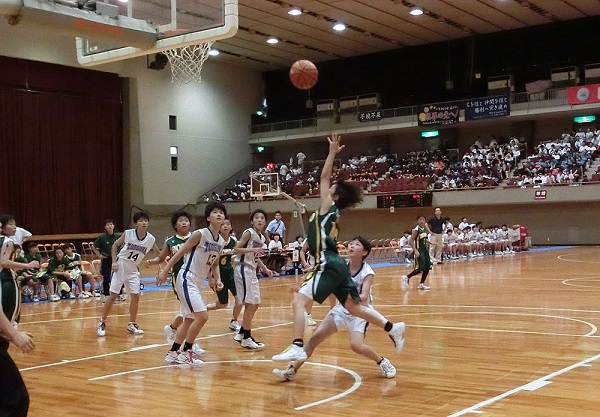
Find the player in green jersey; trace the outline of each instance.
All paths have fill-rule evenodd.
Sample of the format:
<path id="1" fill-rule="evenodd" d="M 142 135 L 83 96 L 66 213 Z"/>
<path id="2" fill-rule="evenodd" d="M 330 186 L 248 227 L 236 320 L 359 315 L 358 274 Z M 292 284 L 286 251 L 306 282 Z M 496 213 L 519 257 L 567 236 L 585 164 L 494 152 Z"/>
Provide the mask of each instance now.
<path id="1" fill-rule="evenodd" d="M 294 341 L 283 353 L 271 357 L 276 361 L 306 360 L 307 355 L 304 349 L 304 336 L 307 307 L 313 300 L 321 303 L 333 293 L 351 315 L 362 318 L 384 329 L 395 344 L 397 354 L 403 349 L 405 324 L 401 322 L 393 324 L 375 310 L 359 303 L 361 299 L 346 262 L 338 253 L 336 240 L 338 231 L 337 222 L 341 210 L 355 205 L 362 200 L 362 193 L 359 188 L 342 180 L 331 184 L 331 176 L 336 155 L 344 148 L 339 135 L 333 134 L 331 138 L 327 138 L 329 143 L 329 152 L 320 176 L 321 206 L 311 217 L 307 236 L 309 252 L 315 259 L 316 263 L 312 271 L 307 274 L 301 288 L 294 295 Z"/>
<path id="2" fill-rule="evenodd" d="M 191 221 L 192 217 L 187 211 L 177 211 L 171 215 L 171 224 L 176 234 L 167 238 L 158 256 L 147 261 L 148 266 L 160 264 L 177 253 L 185 243 L 191 235 Z M 164 326 L 164 331 L 166 335 L 168 343 L 172 344 L 178 327 L 183 323 L 183 319 L 179 314 L 173 321 L 173 322 Z M 175 287 L 177 276 L 184 262 L 184 256 L 173 266 L 172 271 L 169 271 L 171 276 L 171 282 L 175 295 L 179 300 Z"/>
<path id="3" fill-rule="evenodd" d="M 9 321 L 14 322 L 18 321 L 20 312 L 21 298 L 19 288 L 13 270 L 18 270 L 23 269 L 24 264 L 13 261 L 14 249 L 14 244 L 10 237 L 14 236 L 16 229 L 16 222 L 14 216 L 10 215 L 0 215 L 0 228 L 1 232 L 0 239 L 0 296 L 3 311 Z M 39 268 L 39 261 L 32 261 L 25 265 L 26 268 Z"/>
<path id="4" fill-rule="evenodd" d="M 241 325 L 237 322 L 243 306 L 238 300 L 234 277 L 234 269 L 232 261 L 233 251 L 237 242 L 235 238 L 231 236 L 232 226 L 229 219 L 225 219 L 223 224 L 220 229 L 220 233 L 226 243 L 222 251 L 219 263 L 220 274 L 223 285 L 222 289 L 216 292 L 218 298 L 217 302 L 208 304 L 207 307 L 208 311 L 226 308 L 229 300 L 228 291 L 232 293 L 234 300 L 234 305 L 231 319 L 229 325 L 229 329 L 233 331 L 239 332 Z"/>
<path id="5" fill-rule="evenodd" d="M 425 284 L 425 282 L 431 269 L 432 265 L 430 258 L 428 244 L 428 235 L 430 232 L 426 222 L 425 216 L 421 215 L 417 219 L 417 226 L 412 230 L 411 245 L 413 249 L 415 262 L 415 269 L 407 275 L 402 275 L 402 282 L 404 286 L 409 286 L 409 280 L 411 277 L 422 273 L 421 279 L 417 289 L 424 290 L 430 290 L 430 287 Z"/>

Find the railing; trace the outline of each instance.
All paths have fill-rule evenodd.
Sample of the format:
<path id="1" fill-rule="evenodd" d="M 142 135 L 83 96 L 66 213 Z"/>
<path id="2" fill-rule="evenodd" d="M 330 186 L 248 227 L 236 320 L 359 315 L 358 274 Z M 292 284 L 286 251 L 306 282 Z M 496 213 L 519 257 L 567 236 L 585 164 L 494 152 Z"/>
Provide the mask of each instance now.
<path id="1" fill-rule="evenodd" d="M 520 93 L 514 93 L 510 95 L 511 105 L 518 107 L 518 110 L 527 110 L 559 106 L 568 105 L 567 94 L 567 88 L 562 88 L 533 93 L 524 92 Z M 312 118 L 272 123 L 256 125 L 251 125 L 251 133 L 263 133 L 279 131 L 285 131 L 318 126 L 318 120 L 329 119 L 335 118 L 333 116 L 328 118 Z M 393 108 L 381 109 L 383 119 L 372 123 L 385 123 L 387 119 L 412 116 L 416 118 L 420 107 L 416 105 Z M 460 108 L 464 108 L 466 102 L 474 99 L 471 98 L 446 102 L 430 103 L 439 105 L 449 103 L 458 104 Z M 347 116 L 352 115 L 355 113 L 348 113 L 341 116 Z M 485 99 L 486 97 L 476 98 L 479 99 Z"/>

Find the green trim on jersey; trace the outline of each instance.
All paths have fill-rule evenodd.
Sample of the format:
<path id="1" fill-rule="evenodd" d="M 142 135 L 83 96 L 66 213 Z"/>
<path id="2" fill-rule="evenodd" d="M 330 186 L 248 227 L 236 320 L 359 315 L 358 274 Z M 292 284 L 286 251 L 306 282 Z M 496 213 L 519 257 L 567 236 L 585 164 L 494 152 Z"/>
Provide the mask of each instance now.
<path id="1" fill-rule="evenodd" d="M 170 255 L 171 257 L 177 253 L 190 237 L 191 233 L 186 236 L 174 235 L 166 239 L 165 244 L 168 246 Z M 171 273 L 173 283 L 174 282 L 180 270 L 184 263 L 184 256 L 173 266 Z"/>
<path id="2" fill-rule="evenodd" d="M 339 217 L 339 211 L 334 203 L 329 210 L 323 215 L 320 214 L 318 209 L 314 212 L 309 221 L 308 234 L 307 238 L 308 240 L 309 252 L 315 259 L 318 264 L 321 252 L 338 255 L 337 242 L 336 240 L 339 232 L 337 221 Z"/>
<path id="3" fill-rule="evenodd" d="M 64 262 L 66 266 L 66 270 L 69 271 L 73 270 L 76 268 L 80 268 L 78 269 L 83 270 L 83 268 L 81 262 L 81 255 L 75 252 L 73 254 L 73 258 L 70 258 L 66 253 L 64 256 Z"/>
<path id="4" fill-rule="evenodd" d="M 5 268 L 1 270 L 0 271 L 0 280 L 5 281 L 11 281 L 15 280 L 15 278 L 13 272 L 10 268 Z M 3 246 L 8 243 L 9 240 L 8 240 L 6 236 L 0 236 L 0 253 L 1 251 Z"/>
<path id="5" fill-rule="evenodd" d="M 232 258 L 233 254 L 228 254 L 226 255 L 221 255 L 220 257 L 219 266 L 221 275 L 223 275 L 225 271 L 233 271 L 233 267 Z M 229 241 L 223 248 L 223 250 L 233 250 L 237 242 L 233 236 L 229 236 Z"/>

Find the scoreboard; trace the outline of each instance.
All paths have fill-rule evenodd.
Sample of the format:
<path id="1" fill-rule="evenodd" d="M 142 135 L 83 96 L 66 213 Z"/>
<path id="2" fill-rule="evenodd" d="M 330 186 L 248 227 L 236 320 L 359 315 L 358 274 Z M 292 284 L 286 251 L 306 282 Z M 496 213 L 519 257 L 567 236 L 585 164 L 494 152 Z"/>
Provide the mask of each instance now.
<path id="1" fill-rule="evenodd" d="M 404 207 L 425 207 L 432 206 L 432 192 L 418 192 L 416 193 L 388 195 L 383 195 L 377 196 L 377 208 Z"/>

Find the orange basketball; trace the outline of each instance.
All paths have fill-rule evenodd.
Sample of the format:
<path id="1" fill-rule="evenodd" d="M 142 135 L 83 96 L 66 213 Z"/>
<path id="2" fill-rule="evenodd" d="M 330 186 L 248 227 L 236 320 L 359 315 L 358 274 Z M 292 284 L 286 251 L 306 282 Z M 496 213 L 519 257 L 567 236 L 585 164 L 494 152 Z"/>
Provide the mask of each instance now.
<path id="1" fill-rule="evenodd" d="M 297 60 L 291 67 L 289 72 L 289 76 L 292 83 L 296 88 L 303 90 L 307 90 L 313 87 L 317 83 L 318 79 L 318 71 L 315 65 L 311 61 L 305 60 Z"/>

